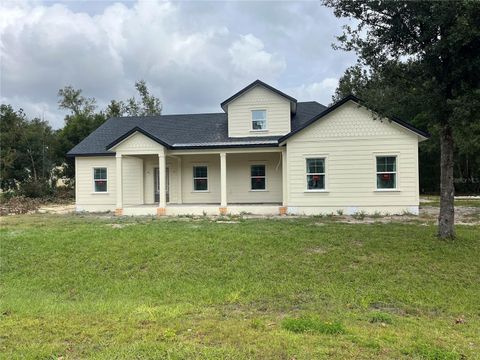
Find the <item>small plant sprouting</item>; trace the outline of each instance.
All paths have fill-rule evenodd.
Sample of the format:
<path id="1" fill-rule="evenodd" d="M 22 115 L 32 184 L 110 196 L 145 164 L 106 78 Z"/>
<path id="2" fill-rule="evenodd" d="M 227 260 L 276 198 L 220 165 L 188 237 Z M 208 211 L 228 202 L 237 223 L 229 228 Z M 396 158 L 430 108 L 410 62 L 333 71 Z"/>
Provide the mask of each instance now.
<path id="1" fill-rule="evenodd" d="M 365 211 L 361 210 L 363 211 L 356 212 L 353 214 L 352 215 L 353 218 L 357 220 L 363 220 L 366 216 L 366 215 Z"/>

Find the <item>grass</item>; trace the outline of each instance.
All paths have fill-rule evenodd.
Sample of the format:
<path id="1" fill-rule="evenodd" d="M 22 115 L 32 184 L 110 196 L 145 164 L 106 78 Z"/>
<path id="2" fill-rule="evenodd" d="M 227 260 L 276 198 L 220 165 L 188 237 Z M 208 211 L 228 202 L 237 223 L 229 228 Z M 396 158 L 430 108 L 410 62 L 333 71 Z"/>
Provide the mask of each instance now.
<path id="1" fill-rule="evenodd" d="M 457 207 L 480 207 L 480 199 L 478 198 L 463 198 L 461 199 L 455 199 L 454 203 L 456 208 Z M 439 207 L 440 205 L 440 198 L 439 196 L 429 195 L 422 195 L 421 198 L 429 201 L 427 202 L 421 204 L 425 206 L 430 206 Z"/>
<path id="2" fill-rule="evenodd" d="M 282 328 L 295 333 L 314 332 L 323 334 L 334 335 L 343 334 L 345 333 L 345 329 L 341 323 L 337 322 L 328 322 L 317 319 L 313 317 L 303 317 L 301 318 L 287 318 L 283 320 L 282 324 Z"/>
<path id="3" fill-rule="evenodd" d="M 478 359 L 480 352 L 480 261 L 480 226 L 457 226 L 457 242 L 445 242 L 435 239 L 435 225 L 418 222 L 379 224 L 343 224 L 328 218 L 270 220 L 240 219 L 235 223 L 217 223 L 208 219 L 192 219 L 114 218 L 87 216 L 30 215 L 1 218 L 1 257 L 0 350 L 2 358 L 48 359 L 53 358 L 133 359 L 154 358 L 179 359 L 311 359 L 316 358 L 353 359 Z"/>

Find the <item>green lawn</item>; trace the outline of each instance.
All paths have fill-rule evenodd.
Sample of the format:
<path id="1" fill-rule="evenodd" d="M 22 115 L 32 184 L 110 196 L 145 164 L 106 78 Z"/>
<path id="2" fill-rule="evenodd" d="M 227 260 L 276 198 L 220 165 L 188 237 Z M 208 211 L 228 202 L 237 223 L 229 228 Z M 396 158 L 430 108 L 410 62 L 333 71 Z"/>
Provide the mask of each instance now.
<path id="1" fill-rule="evenodd" d="M 455 207 L 480 207 L 480 200 L 477 196 L 477 198 L 467 198 L 455 199 L 454 204 L 455 202 Z M 422 204 L 422 205 L 439 207 L 440 205 L 440 198 L 439 196 L 429 195 L 422 195 L 421 198 L 428 201 Z"/>
<path id="2" fill-rule="evenodd" d="M 173 359 L 310 359 L 323 358 L 350 359 L 394 359 L 403 358 L 434 359 L 480 359 L 480 226 L 459 226 L 457 242 L 443 242 L 434 238 L 435 226 L 420 221 L 384 224 L 344 224 L 325 218 L 266 220 L 240 220 L 236 223 L 220 223 L 206 219 L 114 219 L 106 217 L 29 215 L 1 218 L 1 269 L 0 348 L 2 358 L 76 359 L 81 358 L 109 359 L 113 358 L 136 359 L 164 358 Z"/>

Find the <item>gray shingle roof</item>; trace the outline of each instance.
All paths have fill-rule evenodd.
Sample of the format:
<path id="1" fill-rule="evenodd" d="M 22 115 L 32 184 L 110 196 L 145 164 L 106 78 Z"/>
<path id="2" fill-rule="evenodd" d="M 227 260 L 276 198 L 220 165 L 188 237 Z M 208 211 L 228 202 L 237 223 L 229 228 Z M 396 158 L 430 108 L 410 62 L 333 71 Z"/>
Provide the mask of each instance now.
<path id="1" fill-rule="evenodd" d="M 227 113 L 211 113 L 205 114 L 168 115 L 110 118 L 81 142 L 68 152 L 68 156 L 107 155 L 114 155 L 107 150 L 107 146 L 134 129 L 139 128 L 165 143 L 171 148 L 177 149 L 186 148 L 244 147 L 263 146 L 277 146 L 280 136 L 233 138 L 228 137 L 227 118 Z M 327 108 L 316 102 L 298 102 L 296 114 L 292 116 L 291 125 L 292 131 L 302 128 L 311 119 Z"/>

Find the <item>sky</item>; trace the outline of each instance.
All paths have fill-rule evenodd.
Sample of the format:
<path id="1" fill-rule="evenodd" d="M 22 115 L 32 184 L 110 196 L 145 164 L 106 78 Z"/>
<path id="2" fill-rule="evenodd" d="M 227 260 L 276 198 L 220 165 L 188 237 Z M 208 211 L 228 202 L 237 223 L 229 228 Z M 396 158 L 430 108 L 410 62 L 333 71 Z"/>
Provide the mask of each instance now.
<path id="1" fill-rule="evenodd" d="M 166 1 L 79 1 L 1 0 L 0 5 L 0 101 L 25 110 L 27 116 L 45 118 L 55 129 L 63 126 L 65 111 L 58 109 L 57 91 L 68 84 L 83 91 L 83 96 L 96 98 L 99 109 L 103 109 L 112 99 L 122 100 L 136 95 L 134 82 L 143 78 L 153 94 L 162 100 L 164 114 L 211 112 L 221 112 L 220 103 L 253 81 L 259 79 L 294 97 L 299 101 L 317 101 L 326 105 L 330 103 L 339 79 L 347 67 L 355 63 L 356 55 L 331 48 L 347 20 L 335 18 L 331 9 L 323 7 L 318 1 L 288 2 L 264 1 L 219 2 L 197 1 L 170 2 Z"/>

